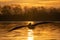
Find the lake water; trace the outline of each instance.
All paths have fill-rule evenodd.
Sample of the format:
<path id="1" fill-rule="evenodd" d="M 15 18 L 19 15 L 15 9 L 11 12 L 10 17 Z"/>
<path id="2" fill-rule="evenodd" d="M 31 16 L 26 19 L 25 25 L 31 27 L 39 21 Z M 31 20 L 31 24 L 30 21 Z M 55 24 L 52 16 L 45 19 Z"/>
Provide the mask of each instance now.
<path id="1" fill-rule="evenodd" d="M 53 23 L 43 24 L 40 25 L 40 24 L 36 26 L 35 25 L 35 29 L 32 29 L 32 30 L 27 27 L 26 27 L 19 29 L 14 30 L 10 32 L 8 32 L 9 30 L 17 26 L 28 25 L 30 23 L 35 24 L 36 23 L 43 22 L 41 21 L 36 21 L 38 22 L 34 21 L 4 21 L 0 22 L 0 40 L 60 40 L 60 23 L 58 22 Z"/>

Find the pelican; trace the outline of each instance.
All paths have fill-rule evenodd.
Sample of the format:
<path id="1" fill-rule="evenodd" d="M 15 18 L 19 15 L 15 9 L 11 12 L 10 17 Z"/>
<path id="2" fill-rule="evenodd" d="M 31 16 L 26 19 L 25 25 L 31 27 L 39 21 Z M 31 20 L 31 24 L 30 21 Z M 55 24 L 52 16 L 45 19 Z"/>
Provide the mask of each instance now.
<path id="1" fill-rule="evenodd" d="M 44 22 L 40 23 L 37 23 L 32 25 L 30 22 L 28 25 L 24 26 L 17 26 L 9 30 L 9 32 L 13 31 L 14 30 L 26 27 L 28 27 L 28 28 L 33 30 L 34 28 L 35 30 L 35 26 L 42 24 L 53 23 L 51 22 Z"/>

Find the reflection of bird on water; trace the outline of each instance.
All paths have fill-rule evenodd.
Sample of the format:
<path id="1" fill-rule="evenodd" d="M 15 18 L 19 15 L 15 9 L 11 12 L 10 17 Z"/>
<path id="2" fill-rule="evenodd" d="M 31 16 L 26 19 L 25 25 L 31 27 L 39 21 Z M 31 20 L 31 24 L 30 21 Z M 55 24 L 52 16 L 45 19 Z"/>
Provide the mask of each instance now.
<path id="1" fill-rule="evenodd" d="M 42 24 L 52 23 L 50 22 L 44 22 L 40 23 L 37 23 L 32 25 L 30 22 L 28 25 L 24 26 L 19 26 L 15 27 L 10 30 L 9 31 L 9 32 L 14 30 L 22 28 L 27 27 L 30 29 L 35 29 L 35 26 Z"/>

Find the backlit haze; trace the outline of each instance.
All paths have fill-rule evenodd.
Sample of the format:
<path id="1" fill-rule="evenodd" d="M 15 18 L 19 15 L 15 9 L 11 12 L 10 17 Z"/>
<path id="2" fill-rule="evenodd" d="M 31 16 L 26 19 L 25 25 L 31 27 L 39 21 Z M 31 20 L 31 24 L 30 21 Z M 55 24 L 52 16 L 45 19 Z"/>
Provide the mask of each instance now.
<path id="1" fill-rule="evenodd" d="M 28 7 L 33 6 L 38 6 L 51 7 L 60 7 L 60 0 L 0 0 L 0 4 L 3 5 L 7 5 L 8 4 L 9 5 L 14 4 L 12 5 L 17 4 L 15 5 L 19 4 L 18 5 L 26 6 L 30 6 Z"/>

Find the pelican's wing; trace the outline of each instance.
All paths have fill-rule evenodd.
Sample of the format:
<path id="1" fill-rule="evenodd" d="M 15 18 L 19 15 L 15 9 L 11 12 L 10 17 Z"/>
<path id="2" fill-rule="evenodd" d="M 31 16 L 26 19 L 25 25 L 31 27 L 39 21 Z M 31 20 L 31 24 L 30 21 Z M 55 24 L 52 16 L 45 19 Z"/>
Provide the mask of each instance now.
<path id="1" fill-rule="evenodd" d="M 51 22 L 40 22 L 42 23 L 37 23 L 31 26 L 36 26 L 42 24 L 53 23 Z"/>
<path id="2" fill-rule="evenodd" d="M 19 29 L 27 26 L 18 26 L 16 27 L 15 27 L 9 30 L 9 32 L 14 30 Z"/>

